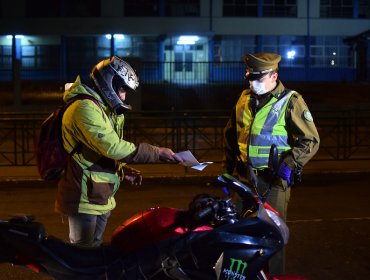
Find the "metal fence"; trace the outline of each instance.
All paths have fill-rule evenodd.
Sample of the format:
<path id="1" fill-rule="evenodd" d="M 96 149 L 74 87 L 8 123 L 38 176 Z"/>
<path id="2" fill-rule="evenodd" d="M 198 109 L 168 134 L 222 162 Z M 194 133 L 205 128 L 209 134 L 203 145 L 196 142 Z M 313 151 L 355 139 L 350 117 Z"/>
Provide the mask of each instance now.
<path id="1" fill-rule="evenodd" d="M 363 159 L 370 159 L 370 109 L 351 108 L 353 109 L 333 110 L 319 110 L 314 112 L 315 120 L 319 133 L 321 142 L 318 154 L 314 159 L 319 160 L 340 160 Z"/>
<path id="2" fill-rule="evenodd" d="M 223 129 L 227 122 L 229 112 L 199 112 L 190 111 L 186 112 L 145 112 L 127 115 L 124 138 L 135 143 L 146 142 L 156 145 L 170 147 L 176 151 L 190 149 L 199 160 L 213 161 L 217 162 L 222 159 L 222 149 Z M 312 160 L 337 160 L 370 159 L 370 110 L 349 109 L 332 111 L 324 110 L 313 111 L 315 122 L 319 131 L 321 142 L 319 152 Z M 34 140 L 41 123 L 47 116 L 47 113 L 35 113 L 0 113 L 0 166 L 31 166 L 36 164 L 34 154 Z"/>

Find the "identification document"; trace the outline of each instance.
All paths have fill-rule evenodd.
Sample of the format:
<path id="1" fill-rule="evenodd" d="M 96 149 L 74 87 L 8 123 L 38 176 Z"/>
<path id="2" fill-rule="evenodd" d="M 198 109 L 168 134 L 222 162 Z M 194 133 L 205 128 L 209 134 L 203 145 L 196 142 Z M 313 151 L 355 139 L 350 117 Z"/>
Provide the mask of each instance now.
<path id="1" fill-rule="evenodd" d="M 201 171 L 210 164 L 214 163 L 212 162 L 204 162 L 200 163 L 194 156 L 191 152 L 192 151 L 186 150 L 188 151 L 184 151 L 176 153 L 177 156 L 183 160 L 183 161 L 181 164 L 187 167 L 188 167 Z"/>

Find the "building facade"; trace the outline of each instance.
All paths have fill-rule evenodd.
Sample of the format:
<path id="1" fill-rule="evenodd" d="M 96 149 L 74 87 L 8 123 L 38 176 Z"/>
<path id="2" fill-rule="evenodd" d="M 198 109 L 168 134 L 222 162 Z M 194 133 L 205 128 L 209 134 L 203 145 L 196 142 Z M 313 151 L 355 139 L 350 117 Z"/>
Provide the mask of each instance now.
<path id="1" fill-rule="evenodd" d="M 115 55 L 131 60 L 139 72 L 142 83 L 205 84 L 243 81 L 244 67 L 242 58 L 246 53 L 263 52 L 275 52 L 281 55 L 280 75 L 290 81 L 370 81 L 370 35 L 370 0 L 233 0 L 52 0 L 0 0 L 0 81 L 11 81 L 16 76 L 22 80 L 37 80 L 72 81 L 78 74 L 87 79 L 91 67 L 101 59 Z"/>

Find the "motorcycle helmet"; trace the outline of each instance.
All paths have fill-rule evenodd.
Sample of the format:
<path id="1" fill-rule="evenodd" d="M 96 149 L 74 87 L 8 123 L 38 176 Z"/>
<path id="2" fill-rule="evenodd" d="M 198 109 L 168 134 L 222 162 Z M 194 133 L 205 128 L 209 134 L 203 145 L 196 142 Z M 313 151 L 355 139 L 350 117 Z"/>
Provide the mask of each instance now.
<path id="1" fill-rule="evenodd" d="M 113 57 L 103 60 L 96 65 L 91 71 L 90 76 L 100 93 L 104 100 L 113 111 L 118 115 L 123 114 L 127 109 L 131 109 L 131 106 L 129 104 L 125 104 L 119 97 L 118 92 L 121 87 L 133 90 L 134 91 L 139 85 L 138 77 L 132 67 L 126 62 L 117 56 L 113 56 Z"/>

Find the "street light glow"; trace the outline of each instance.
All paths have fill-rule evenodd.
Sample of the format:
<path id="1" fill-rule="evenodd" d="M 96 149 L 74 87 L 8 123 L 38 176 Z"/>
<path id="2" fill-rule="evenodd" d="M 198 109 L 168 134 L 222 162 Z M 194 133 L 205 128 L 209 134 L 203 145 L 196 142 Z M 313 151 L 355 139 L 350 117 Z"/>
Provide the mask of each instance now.
<path id="1" fill-rule="evenodd" d="M 178 45 L 194 45 L 199 39 L 199 37 L 197 36 L 180 36 L 177 42 Z"/>
<path id="2" fill-rule="evenodd" d="M 24 38 L 24 35 L 15 35 L 16 40 L 17 39 L 21 39 Z M 13 37 L 13 35 L 7 35 L 6 38 L 8 39 L 12 39 Z"/>
<path id="3" fill-rule="evenodd" d="M 113 38 L 119 40 L 124 40 L 124 35 L 122 34 L 115 34 L 114 33 Z M 105 35 L 106 39 L 110 40 L 112 39 L 112 35 L 111 34 L 107 34 Z"/>
<path id="4" fill-rule="evenodd" d="M 294 58 L 296 54 L 297 53 L 293 50 L 291 50 L 287 52 L 287 58 L 290 59 L 294 59 Z"/>

